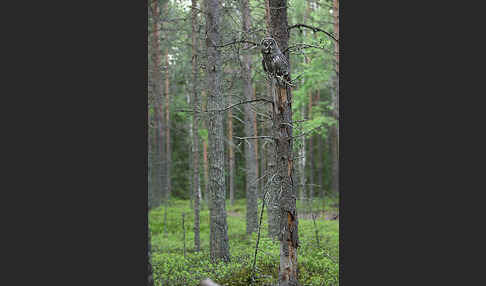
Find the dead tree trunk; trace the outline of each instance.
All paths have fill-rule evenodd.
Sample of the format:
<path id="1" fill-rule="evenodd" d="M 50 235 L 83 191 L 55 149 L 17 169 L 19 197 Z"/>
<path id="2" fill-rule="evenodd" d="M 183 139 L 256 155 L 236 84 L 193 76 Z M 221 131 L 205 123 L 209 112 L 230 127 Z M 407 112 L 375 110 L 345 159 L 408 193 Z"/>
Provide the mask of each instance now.
<path id="1" fill-rule="evenodd" d="M 223 110 L 223 99 L 221 87 L 222 64 L 220 50 L 215 46 L 220 45 L 221 40 L 220 31 L 220 23 L 221 19 L 220 10 L 220 4 L 219 0 L 205 0 L 206 22 L 206 43 L 208 59 L 207 63 L 208 95 L 208 99 L 209 131 L 208 135 L 209 143 L 209 158 L 210 196 L 210 256 L 212 261 L 222 260 L 226 262 L 230 260 L 225 203 L 225 181 L 223 168 L 224 166 L 224 149 Z"/>
<path id="2" fill-rule="evenodd" d="M 274 78 L 273 85 L 276 85 L 276 99 L 274 103 L 274 113 L 273 122 L 276 135 L 276 165 L 278 174 L 277 178 L 280 188 L 279 192 L 280 224 L 280 231 L 279 235 L 280 245 L 279 285 L 298 285 L 297 278 L 297 250 L 299 245 L 298 236 L 298 222 L 296 206 L 296 195 L 293 180 L 293 156 L 292 147 L 293 143 L 292 134 L 292 97 L 289 86 L 280 86 Z M 287 0 L 269 0 L 269 11 L 271 31 L 273 37 L 282 51 L 286 50 L 288 46 L 288 37 L 289 39 L 287 16 Z M 288 52 L 286 52 L 287 62 L 289 59 Z M 290 67 L 289 69 L 289 81 L 290 79 Z"/>

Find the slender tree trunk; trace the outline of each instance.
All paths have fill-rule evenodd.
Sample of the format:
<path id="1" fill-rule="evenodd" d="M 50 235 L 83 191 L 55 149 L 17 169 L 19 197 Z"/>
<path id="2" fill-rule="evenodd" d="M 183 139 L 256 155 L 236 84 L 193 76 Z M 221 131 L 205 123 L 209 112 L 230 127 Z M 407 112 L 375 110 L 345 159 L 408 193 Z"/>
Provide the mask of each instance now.
<path id="1" fill-rule="evenodd" d="M 205 0 L 206 24 L 206 43 L 208 59 L 207 64 L 208 93 L 209 127 L 208 140 L 209 138 L 209 159 L 210 193 L 211 197 L 210 210 L 210 256 L 212 261 L 216 261 L 221 260 L 226 261 L 230 260 L 228 237 L 228 228 L 226 219 L 225 198 L 225 181 L 223 168 L 224 166 L 224 146 L 223 113 L 221 110 L 223 107 L 223 98 L 221 88 L 222 65 L 220 52 L 216 45 L 221 45 L 220 26 L 221 17 L 220 12 L 220 4 L 219 0 Z"/>
<path id="2" fill-rule="evenodd" d="M 256 139 L 248 139 L 244 141 L 245 151 L 246 177 L 246 197 L 247 201 L 246 224 L 246 232 L 249 234 L 257 230 L 258 224 L 257 186 L 256 182 L 258 163 L 256 159 Z M 243 92 L 246 100 L 252 100 L 251 65 L 250 55 L 246 53 L 242 55 Z M 245 104 L 244 108 L 245 112 L 245 124 L 244 128 L 246 137 L 254 137 L 255 133 L 253 121 L 255 116 L 250 104 Z M 248 0 L 241 0 L 242 10 L 242 16 L 243 30 L 248 36 L 250 25 L 250 13 Z"/>
<path id="3" fill-rule="evenodd" d="M 170 125 L 170 110 L 169 81 L 169 70 L 168 51 L 167 47 L 165 50 L 165 64 L 166 68 L 165 73 L 165 93 L 166 97 L 165 98 L 166 102 L 165 106 L 166 110 L 165 114 L 166 116 L 166 120 L 165 124 L 166 130 L 166 158 L 167 156 L 166 162 L 167 166 L 166 167 L 166 175 L 167 179 L 166 188 L 166 196 L 168 200 L 171 194 L 171 178 L 170 174 L 171 166 L 171 148 Z"/>
<path id="4" fill-rule="evenodd" d="M 315 136 L 310 136 L 308 140 L 308 153 L 309 157 L 308 161 L 309 187 L 308 185 L 309 195 L 309 199 L 311 203 L 314 196 L 314 189 L 315 191 L 314 182 L 314 168 L 315 170 L 314 161 L 315 157 L 314 154 L 313 137 Z M 312 92 L 311 92 L 309 97 L 308 114 L 308 119 L 312 119 L 313 94 Z"/>
<path id="5" fill-rule="evenodd" d="M 254 160 L 255 175 L 255 179 L 256 181 L 259 177 L 260 172 L 259 171 L 259 149 L 258 144 L 259 146 L 259 140 L 257 139 L 253 139 L 254 144 L 255 162 Z M 257 113 L 255 110 L 253 113 L 252 124 L 252 125 L 254 132 L 254 136 L 258 136 L 257 119 Z M 257 197 L 262 198 L 263 198 L 263 193 L 260 192 L 259 187 L 259 183 L 255 181 L 255 185 L 257 196 Z M 254 85 L 252 89 L 252 100 L 256 99 L 256 85 Z M 251 68 L 250 70 L 250 78 L 251 76 Z M 250 16 L 250 12 L 249 10 L 249 14 Z"/>
<path id="6" fill-rule="evenodd" d="M 208 206 L 209 206 L 209 173 L 208 152 L 208 144 L 207 139 L 203 139 L 203 157 L 204 175 L 205 187 L 204 194 L 203 196 L 207 207 Z M 204 104 L 202 104 L 203 113 L 204 115 L 207 108 L 206 109 L 207 99 L 206 93 L 203 89 L 202 93 L 202 97 L 204 102 Z M 208 131 L 207 124 L 207 117 L 205 117 L 203 121 L 203 128 Z"/>
<path id="7" fill-rule="evenodd" d="M 324 145 L 324 139 L 320 135 L 316 138 L 318 138 L 318 146 L 317 167 L 318 173 L 317 180 L 319 187 L 320 196 L 325 199 L 325 193 L 324 180 L 325 176 L 324 161 L 325 152 Z"/>
<path id="8" fill-rule="evenodd" d="M 192 79 L 193 111 L 194 111 L 192 125 L 192 129 L 193 139 L 192 143 L 193 147 L 193 184 L 194 206 L 194 241 L 195 251 L 200 251 L 200 211 L 199 206 L 200 202 L 199 183 L 199 150 L 198 121 L 197 108 L 199 104 L 198 95 L 198 57 L 197 49 L 198 51 L 197 28 L 197 12 L 196 8 L 197 4 L 197 0 L 192 0 L 192 18 L 191 16 L 192 24 Z"/>
<path id="9" fill-rule="evenodd" d="M 299 185 L 298 189 L 300 190 L 299 194 L 299 198 L 301 202 L 304 202 L 306 198 L 306 176 L 305 172 L 306 160 L 306 141 L 305 137 L 302 137 L 302 143 L 299 149 L 299 161 L 297 162 L 300 162 L 299 167 Z M 301 107 L 302 119 L 306 118 L 305 117 L 305 106 L 303 103 Z"/>
<path id="10" fill-rule="evenodd" d="M 228 111 L 228 142 L 229 142 L 228 146 L 229 168 L 229 185 L 230 201 L 231 205 L 234 205 L 234 187 L 235 165 L 233 136 L 233 115 L 231 107 Z M 232 102 L 232 96 L 230 92 L 228 95 L 228 102 L 231 106 Z"/>
<path id="11" fill-rule="evenodd" d="M 154 191 L 154 196 L 155 200 L 154 203 L 157 208 L 162 202 L 164 191 L 163 168 L 164 158 L 164 154 L 161 154 L 161 150 L 162 142 L 161 134 L 163 133 L 161 125 L 160 112 L 158 104 L 156 104 L 154 108 L 154 139 L 153 137 L 154 143 L 154 166 L 155 164 L 154 173 L 155 182 L 154 186 L 155 190 Z"/>
<path id="12" fill-rule="evenodd" d="M 292 147 L 293 143 L 292 134 L 292 96 L 289 87 L 278 86 L 276 89 L 276 102 L 274 102 L 274 128 L 278 129 L 276 141 L 276 145 L 278 180 L 280 187 L 279 203 L 280 211 L 280 232 L 279 236 L 280 244 L 280 252 L 279 285 L 298 285 L 297 278 L 297 250 L 299 245 L 298 236 L 298 220 L 296 206 L 296 195 L 293 180 L 293 156 Z M 288 47 L 288 40 L 289 38 L 287 16 L 287 0 L 269 0 L 270 20 L 272 35 L 278 43 L 279 48 L 283 51 Z M 274 79 L 272 84 L 276 85 L 276 80 Z M 289 59 L 288 52 L 286 52 L 287 59 Z"/>
<path id="13" fill-rule="evenodd" d="M 208 144 L 206 140 L 204 140 L 203 143 L 203 156 L 204 172 L 205 184 L 205 188 L 204 197 L 206 205 L 209 206 L 209 195 L 210 197 L 209 190 L 209 184 L 210 186 L 209 177 L 209 171 L 208 152 Z"/>
<path id="14" fill-rule="evenodd" d="M 267 141 L 268 147 L 268 164 L 267 169 L 268 175 L 267 182 L 269 190 L 268 207 L 268 233 L 270 237 L 274 239 L 277 238 L 280 232 L 280 203 L 278 198 L 278 194 L 280 190 L 280 186 L 278 178 L 279 175 L 277 171 L 277 163 L 276 146 L 274 141 Z M 272 119 L 271 134 L 275 139 L 278 135 L 278 129 L 275 124 L 276 120 L 273 104 L 270 108 L 270 112 Z M 270 94 L 269 98 L 276 98 L 276 86 L 270 83 L 269 89 Z"/>
<path id="15" fill-rule="evenodd" d="M 334 30 L 334 34 L 338 42 L 334 44 L 335 60 L 335 74 L 332 81 L 333 87 L 332 97 L 333 101 L 332 104 L 334 108 L 333 111 L 333 116 L 338 122 L 339 118 L 339 0 L 334 0 L 333 3 Z M 336 125 L 331 126 L 330 135 L 331 158 L 332 166 L 332 172 L 331 189 L 334 194 L 338 194 L 339 190 L 339 125 L 337 121 Z"/>

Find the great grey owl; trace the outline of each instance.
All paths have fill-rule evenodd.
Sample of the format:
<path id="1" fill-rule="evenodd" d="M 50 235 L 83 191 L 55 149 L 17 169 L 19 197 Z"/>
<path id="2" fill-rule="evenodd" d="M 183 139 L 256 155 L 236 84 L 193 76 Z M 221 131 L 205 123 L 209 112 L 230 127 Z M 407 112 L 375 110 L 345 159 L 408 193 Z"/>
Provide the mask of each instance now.
<path id="1" fill-rule="evenodd" d="M 273 76 L 278 80 L 279 85 L 284 86 L 284 82 L 285 83 L 289 84 L 289 65 L 287 60 L 284 54 L 280 50 L 276 41 L 272 38 L 268 37 L 261 40 L 261 51 L 263 56 L 262 63 L 264 71 L 271 76 Z"/>

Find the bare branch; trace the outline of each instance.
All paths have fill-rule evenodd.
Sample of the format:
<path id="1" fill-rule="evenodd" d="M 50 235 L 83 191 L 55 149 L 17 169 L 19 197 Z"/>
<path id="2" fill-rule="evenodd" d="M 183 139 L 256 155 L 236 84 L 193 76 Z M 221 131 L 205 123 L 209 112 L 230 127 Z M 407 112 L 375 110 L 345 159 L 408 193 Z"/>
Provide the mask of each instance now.
<path id="1" fill-rule="evenodd" d="M 227 46 L 232 45 L 239 43 L 247 43 L 255 45 L 253 46 L 257 46 L 260 44 L 251 41 L 245 40 L 235 40 L 235 41 L 221 45 L 216 45 L 214 46 L 219 48 Z"/>
<path id="2" fill-rule="evenodd" d="M 233 136 L 233 137 L 241 140 L 252 139 L 263 139 L 267 138 L 270 139 L 274 139 L 274 140 L 277 138 L 270 136 L 257 136 L 247 137 L 243 137 Z"/>
<path id="3" fill-rule="evenodd" d="M 316 32 L 322 32 L 324 33 L 335 41 L 338 42 L 338 40 L 330 33 L 326 31 L 316 27 L 308 26 L 310 25 L 300 24 L 296 24 L 289 27 L 288 26 L 288 31 L 289 31 L 294 28 L 307 28 L 313 30 L 314 34 Z"/>

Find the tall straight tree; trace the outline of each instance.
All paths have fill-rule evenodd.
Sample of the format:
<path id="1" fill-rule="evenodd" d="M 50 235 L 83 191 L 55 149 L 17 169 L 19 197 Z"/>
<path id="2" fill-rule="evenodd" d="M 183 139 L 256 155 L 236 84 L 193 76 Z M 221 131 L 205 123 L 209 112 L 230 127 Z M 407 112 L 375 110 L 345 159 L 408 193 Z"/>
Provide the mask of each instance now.
<path id="1" fill-rule="evenodd" d="M 256 139 L 247 139 L 245 143 L 246 184 L 246 197 L 247 201 L 246 224 L 247 235 L 257 230 L 258 224 L 257 183 L 256 185 L 258 166 L 258 162 L 256 156 Z M 246 51 L 242 56 L 243 91 L 246 100 L 253 100 L 252 93 L 251 70 L 251 61 L 250 56 Z M 253 122 L 255 114 L 250 104 L 245 104 L 245 123 L 244 128 L 246 137 L 255 137 L 255 127 Z M 241 0 L 243 31 L 247 37 L 248 36 L 250 27 L 250 15 L 249 0 Z"/>
<path id="2" fill-rule="evenodd" d="M 221 44 L 220 26 L 221 18 L 221 9 L 219 0 L 205 0 L 206 28 L 206 37 L 207 59 L 208 101 L 209 128 L 208 132 L 209 146 L 209 173 L 210 181 L 209 185 L 210 191 L 210 257 L 213 262 L 218 260 L 229 261 L 230 259 L 228 236 L 228 229 L 226 217 L 225 198 L 224 155 L 223 105 L 223 98 L 221 88 L 222 64 L 221 53 L 217 46 Z"/>
<path id="3" fill-rule="evenodd" d="M 229 191 L 230 201 L 231 205 L 234 205 L 234 188 L 235 166 L 235 162 L 233 140 L 233 113 L 231 107 L 228 111 L 228 149 L 229 171 L 228 169 L 229 175 Z M 232 102 L 232 96 L 230 92 L 228 95 L 228 102 L 231 106 Z"/>
<path id="4" fill-rule="evenodd" d="M 207 138 L 203 138 L 203 164 L 204 176 L 205 188 L 203 196 L 205 200 L 206 206 L 209 206 L 209 173 L 208 152 L 208 147 Z M 203 114 L 206 114 L 207 108 L 207 96 L 205 90 L 202 90 L 202 96 L 201 96 L 203 100 L 202 107 Z M 206 119 L 202 120 L 203 129 L 207 131 L 207 118 L 205 117 L 205 118 Z"/>
<path id="5" fill-rule="evenodd" d="M 339 127 L 338 123 L 339 117 L 339 0 L 333 0 L 333 14 L 334 22 L 334 36 L 338 40 L 334 42 L 335 66 L 335 73 L 332 78 L 332 103 L 333 109 L 332 114 L 336 121 L 335 125 L 331 126 L 330 131 L 330 139 L 331 159 L 332 166 L 331 170 L 332 174 L 331 187 L 332 190 L 336 195 L 339 191 Z"/>
<path id="6" fill-rule="evenodd" d="M 166 46 L 165 51 L 165 110 L 166 120 L 165 125 L 166 131 L 165 129 L 166 141 L 166 166 L 165 168 L 167 181 L 166 184 L 166 200 L 168 199 L 171 193 L 171 178 L 170 174 L 171 166 L 171 148 L 170 141 L 171 143 L 170 130 L 170 109 L 169 80 L 169 67 L 168 50 L 168 46 Z M 165 13 L 169 14 L 168 13 L 168 4 L 169 0 L 166 0 L 163 5 Z M 165 36 L 166 40 L 169 37 L 166 30 Z"/>
<path id="7" fill-rule="evenodd" d="M 280 83 L 274 79 L 273 84 L 275 87 L 275 98 L 273 116 L 273 125 L 276 143 L 276 164 L 278 175 L 277 175 L 280 188 L 279 200 L 280 220 L 279 230 L 280 250 L 279 285 L 298 285 L 297 274 L 297 252 L 299 244 L 298 237 L 298 220 L 296 206 L 296 193 L 293 181 L 293 154 L 292 150 L 293 146 L 292 131 L 292 97 L 289 85 Z M 287 14 L 287 0 L 269 0 L 269 12 L 272 37 L 276 40 L 281 51 L 286 51 L 285 56 L 289 62 L 289 55 L 287 49 L 289 36 Z M 289 81 L 290 79 L 290 63 L 289 65 Z"/>
<path id="8" fill-rule="evenodd" d="M 268 177 L 267 188 L 269 188 L 268 194 L 268 235 L 272 238 L 277 238 L 279 231 L 279 223 L 280 225 L 279 216 L 280 212 L 278 199 L 277 195 L 280 188 L 276 178 L 276 164 L 275 141 L 266 141 L 268 148 L 264 148 L 267 152 L 267 167 Z M 269 0 L 265 0 L 265 22 L 268 33 L 271 34 Z M 273 94 L 275 93 L 275 86 L 270 81 L 266 81 L 266 87 L 268 98 L 273 98 Z M 276 137 L 276 132 L 278 132 L 272 123 L 270 130 L 273 137 Z M 273 106 L 269 105 L 270 109 L 269 112 L 273 120 L 275 116 Z"/>
<path id="9" fill-rule="evenodd" d="M 199 102 L 198 99 L 198 69 L 199 71 L 197 55 L 198 43 L 197 35 L 198 31 L 197 28 L 198 24 L 197 19 L 197 0 L 192 0 L 192 13 L 191 17 L 192 23 L 192 77 L 193 112 L 192 133 L 193 143 L 192 141 L 193 149 L 193 184 L 194 206 L 194 243 L 196 252 L 200 250 L 200 226 L 199 205 L 200 201 L 199 172 L 199 147 L 198 124 L 198 119 L 197 110 Z"/>
<path id="10" fill-rule="evenodd" d="M 161 55 L 159 42 L 160 40 L 159 36 L 160 26 L 160 9 L 157 0 L 153 0 L 152 3 L 151 13 L 152 17 L 152 64 L 153 70 L 152 75 L 154 83 L 154 92 L 155 96 L 154 108 L 155 126 L 157 133 L 155 137 L 156 149 L 155 151 L 158 157 L 155 163 L 158 180 L 155 180 L 159 183 L 157 187 L 157 197 L 160 201 L 164 197 L 165 189 L 165 185 L 167 182 L 166 174 L 163 167 L 166 161 L 165 153 L 163 149 L 163 140 L 164 136 L 163 119 L 162 83 L 162 76 L 160 70 L 161 66 L 160 61 Z M 158 205 L 161 202 L 157 202 Z"/>

